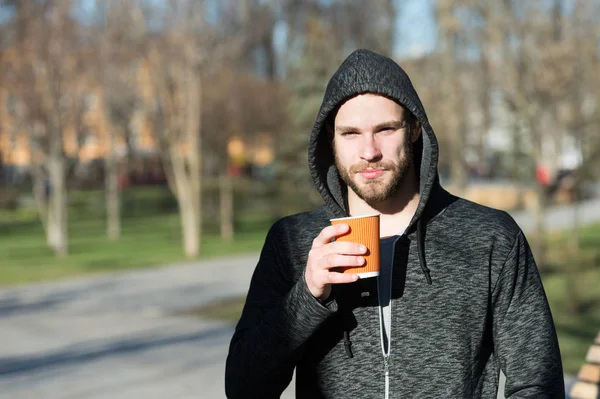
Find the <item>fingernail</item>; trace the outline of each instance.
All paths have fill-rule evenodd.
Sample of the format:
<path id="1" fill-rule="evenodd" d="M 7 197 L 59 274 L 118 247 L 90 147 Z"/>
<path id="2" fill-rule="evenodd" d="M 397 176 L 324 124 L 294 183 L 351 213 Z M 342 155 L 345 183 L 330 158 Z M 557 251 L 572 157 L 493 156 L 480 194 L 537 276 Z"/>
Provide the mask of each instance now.
<path id="1" fill-rule="evenodd" d="M 360 247 L 360 251 L 365 252 L 367 249 L 365 245 L 361 245 Z"/>

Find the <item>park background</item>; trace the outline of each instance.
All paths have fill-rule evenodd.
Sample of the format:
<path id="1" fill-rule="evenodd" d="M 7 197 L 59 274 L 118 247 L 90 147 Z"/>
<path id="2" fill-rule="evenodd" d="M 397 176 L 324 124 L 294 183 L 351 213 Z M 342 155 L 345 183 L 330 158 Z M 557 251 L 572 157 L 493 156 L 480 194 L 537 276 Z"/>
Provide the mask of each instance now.
<path id="1" fill-rule="evenodd" d="M 600 1 L 588 0 L 472 1 L 468 0 L 109 0 L 1 0 L 0 11 L 0 283 L 4 288 L 126 271 L 259 252 L 269 226 L 280 217 L 317 207 L 321 202 L 307 171 L 307 142 L 328 80 L 342 60 L 355 48 L 366 48 L 391 56 L 409 73 L 440 142 L 440 172 L 442 184 L 451 192 L 486 205 L 531 217 L 526 233 L 537 261 L 556 322 L 566 372 L 576 376 L 600 327 L 600 165 Z M 243 296 L 224 301 L 188 304 L 201 317 L 236 321 Z M 559 209 L 568 217 L 568 223 L 547 223 L 548 211 Z"/>

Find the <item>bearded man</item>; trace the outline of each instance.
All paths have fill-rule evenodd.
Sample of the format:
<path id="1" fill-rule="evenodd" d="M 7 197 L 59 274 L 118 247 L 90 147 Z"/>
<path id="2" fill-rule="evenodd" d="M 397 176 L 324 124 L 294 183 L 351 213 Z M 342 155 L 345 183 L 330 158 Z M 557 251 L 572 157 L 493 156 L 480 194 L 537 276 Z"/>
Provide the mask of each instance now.
<path id="1" fill-rule="evenodd" d="M 328 84 L 309 142 L 309 167 L 314 183 L 325 204 L 310 212 L 288 216 L 275 223 L 269 231 L 247 295 L 246 303 L 231 342 L 226 367 L 226 395 L 231 398 L 277 398 L 287 388 L 296 370 L 296 398 L 496 398 L 500 371 L 506 375 L 505 398 L 565 398 L 564 380 L 555 327 L 535 261 L 523 232 L 508 214 L 453 196 L 441 187 L 438 174 L 438 142 L 420 100 L 408 76 L 394 60 L 366 50 L 356 50 L 343 62 Z M 348 225 L 330 225 L 330 219 L 379 213 L 380 217 L 381 266 L 378 278 L 360 278 L 355 274 L 340 273 L 338 268 L 363 265 L 366 249 L 359 244 L 334 240 L 348 232 Z"/>

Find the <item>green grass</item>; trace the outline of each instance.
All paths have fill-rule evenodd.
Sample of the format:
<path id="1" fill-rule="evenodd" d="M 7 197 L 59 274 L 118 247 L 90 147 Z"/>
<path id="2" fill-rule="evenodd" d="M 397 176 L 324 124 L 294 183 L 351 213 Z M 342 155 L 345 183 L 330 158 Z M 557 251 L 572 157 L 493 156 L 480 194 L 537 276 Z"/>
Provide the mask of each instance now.
<path id="1" fill-rule="evenodd" d="M 563 366 L 566 372 L 575 375 L 584 361 L 586 354 L 596 335 L 600 330 L 600 284 L 600 270 L 583 272 L 577 282 L 580 309 L 578 313 L 572 312 L 567 305 L 567 289 L 568 281 L 559 275 L 548 276 L 543 279 L 556 325 L 563 361 Z"/>
<path id="2" fill-rule="evenodd" d="M 190 315 L 208 318 L 227 322 L 233 325 L 238 321 L 245 302 L 245 297 L 235 297 L 203 305 L 185 312 L 186 315 Z"/>
<path id="3" fill-rule="evenodd" d="M 545 288 L 556 325 L 565 371 L 573 375 L 577 373 L 584 361 L 586 354 L 596 335 L 600 330 L 600 223 L 581 230 L 579 235 L 580 251 L 575 254 L 569 249 L 567 232 L 550 237 L 549 241 L 548 258 L 552 270 L 542 276 Z"/>
<path id="4" fill-rule="evenodd" d="M 45 244 L 44 234 L 40 222 L 35 219 L 25 219 L 0 222 L 0 285 L 4 285 L 54 279 L 94 273 L 108 272 L 159 265 L 186 260 L 183 254 L 179 218 L 178 214 L 165 214 L 157 216 L 125 218 L 122 222 L 122 238 L 111 243 L 106 237 L 104 220 L 99 218 L 70 217 L 69 232 L 69 256 L 58 260 Z M 260 250 L 270 222 L 263 217 L 251 215 L 238 223 L 238 229 L 233 242 L 224 242 L 218 235 L 214 226 L 207 229 L 209 233 L 203 237 L 201 258 L 252 252 Z"/>
<path id="5" fill-rule="evenodd" d="M 104 190 L 74 190 L 69 192 L 69 255 L 64 259 L 56 259 L 45 243 L 44 233 L 30 193 L 23 191 L 21 199 L 30 206 L 15 210 L 0 209 L 0 286 L 5 285 L 55 279 L 86 274 L 108 272 L 159 265 L 186 260 L 183 254 L 180 225 L 176 200 L 167 186 L 132 187 L 122 194 L 122 237 L 117 241 L 111 242 L 106 238 Z M 236 180 L 234 201 L 236 220 L 234 241 L 225 243 L 219 236 L 219 206 L 218 187 L 214 181 L 206 180 L 203 195 L 203 230 L 201 258 L 260 251 L 267 231 L 274 221 L 273 202 L 267 186 L 244 180 Z"/>

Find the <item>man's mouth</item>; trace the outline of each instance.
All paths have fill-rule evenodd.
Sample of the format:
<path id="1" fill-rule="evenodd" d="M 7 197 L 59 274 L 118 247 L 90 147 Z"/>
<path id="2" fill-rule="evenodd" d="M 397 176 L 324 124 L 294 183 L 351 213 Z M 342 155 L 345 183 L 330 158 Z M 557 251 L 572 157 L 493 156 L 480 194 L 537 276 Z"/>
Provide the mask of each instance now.
<path id="1" fill-rule="evenodd" d="M 374 179 L 379 177 L 384 173 L 385 169 L 364 169 L 358 172 L 358 174 L 364 178 L 367 179 Z"/>

